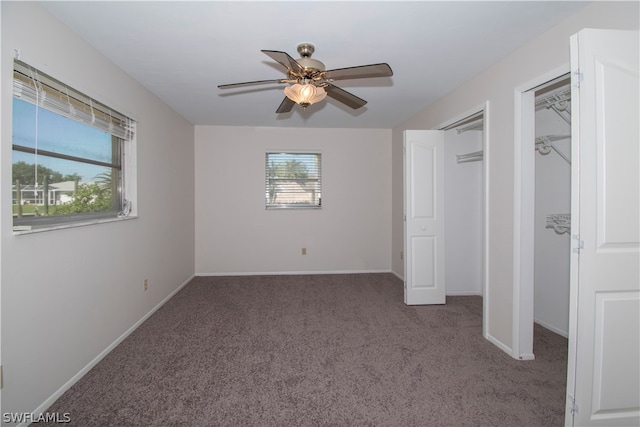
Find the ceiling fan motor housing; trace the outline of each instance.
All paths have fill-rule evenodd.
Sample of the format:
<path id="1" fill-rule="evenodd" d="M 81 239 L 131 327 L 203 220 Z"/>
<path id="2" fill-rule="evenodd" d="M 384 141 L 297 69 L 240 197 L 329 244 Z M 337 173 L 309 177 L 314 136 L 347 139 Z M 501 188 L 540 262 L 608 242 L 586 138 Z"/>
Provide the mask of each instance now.
<path id="1" fill-rule="evenodd" d="M 311 73 L 319 71 L 325 71 L 325 65 L 320 61 L 311 58 L 311 56 L 315 50 L 314 44 L 309 43 L 302 43 L 297 46 L 297 50 L 301 57 L 295 61 L 307 70 L 309 70 Z"/>
<path id="2" fill-rule="evenodd" d="M 297 59 L 296 62 L 298 62 L 303 68 L 308 69 L 312 71 L 325 71 L 325 65 L 320 61 L 314 59 L 308 58 L 302 57 L 304 58 Z"/>

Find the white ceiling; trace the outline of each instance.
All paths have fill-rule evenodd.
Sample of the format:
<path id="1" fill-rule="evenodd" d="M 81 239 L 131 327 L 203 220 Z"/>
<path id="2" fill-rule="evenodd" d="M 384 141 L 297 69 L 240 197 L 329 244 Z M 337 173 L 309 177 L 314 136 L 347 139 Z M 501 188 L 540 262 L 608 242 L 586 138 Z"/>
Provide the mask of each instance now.
<path id="1" fill-rule="evenodd" d="M 501 1 L 493 2 L 471 1 L 387 1 L 274 1 L 144 1 L 140 2 L 118 1 L 45 1 L 40 4 L 194 125 L 278 126 L 346 128 L 390 128 L 405 120 L 587 4 L 574 1 Z M 315 44 L 314 59 L 322 60 L 328 69 L 387 62 L 394 71 L 393 77 L 339 81 L 336 85 L 368 101 L 364 107 L 354 111 L 330 98 L 303 111 L 299 106 L 284 115 L 274 113 L 283 98 L 283 84 L 220 90 L 218 84 L 282 78 L 281 68 L 260 49 L 284 51 L 298 59 L 296 48 L 301 41 Z"/>

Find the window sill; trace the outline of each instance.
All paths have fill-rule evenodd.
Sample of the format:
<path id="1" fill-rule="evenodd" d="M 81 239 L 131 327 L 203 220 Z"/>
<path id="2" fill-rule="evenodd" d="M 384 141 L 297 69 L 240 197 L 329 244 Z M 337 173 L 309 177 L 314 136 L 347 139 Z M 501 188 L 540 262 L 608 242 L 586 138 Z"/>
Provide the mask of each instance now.
<path id="1" fill-rule="evenodd" d="M 106 218 L 89 220 L 57 225 L 48 227 L 36 228 L 31 229 L 30 226 L 14 226 L 13 231 L 13 235 L 22 235 L 39 233 L 57 230 L 89 226 L 98 224 L 109 223 L 131 220 L 139 217 L 132 215 L 131 216 L 121 217 Z"/>
<path id="2" fill-rule="evenodd" d="M 293 210 L 316 209 L 320 209 L 323 207 L 321 206 L 307 205 L 301 206 L 303 205 L 269 205 L 264 208 L 267 210 L 285 210 L 289 209 Z"/>

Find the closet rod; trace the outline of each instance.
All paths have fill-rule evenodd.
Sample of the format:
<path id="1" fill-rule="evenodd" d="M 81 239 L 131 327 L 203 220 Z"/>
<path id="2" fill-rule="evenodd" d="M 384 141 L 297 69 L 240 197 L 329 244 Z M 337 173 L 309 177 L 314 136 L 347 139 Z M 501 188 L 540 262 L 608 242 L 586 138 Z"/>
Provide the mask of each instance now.
<path id="1" fill-rule="evenodd" d="M 483 151 L 476 151 L 478 152 L 474 152 L 460 155 L 456 155 L 457 161 L 457 163 L 462 163 L 478 161 L 482 161 L 483 159 Z"/>
<path id="2" fill-rule="evenodd" d="M 535 142 L 535 149 L 539 151 L 542 154 L 548 154 L 552 148 L 558 154 L 569 164 L 571 164 L 571 160 L 554 145 L 553 142 L 565 139 L 570 139 L 570 136 L 562 135 L 548 135 L 546 136 L 536 137 Z"/>
<path id="3" fill-rule="evenodd" d="M 477 113 L 473 114 L 455 122 L 441 129 L 442 130 L 461 129 L 469 125 L 474 124 L 478 122 L 483 124 L 484 112 L 482 111 Z"/>

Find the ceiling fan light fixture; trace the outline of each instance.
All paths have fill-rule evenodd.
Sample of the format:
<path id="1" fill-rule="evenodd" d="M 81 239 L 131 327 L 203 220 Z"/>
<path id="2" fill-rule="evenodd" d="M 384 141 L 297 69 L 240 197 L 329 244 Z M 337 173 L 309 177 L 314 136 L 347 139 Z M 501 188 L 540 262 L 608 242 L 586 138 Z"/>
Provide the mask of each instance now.
<path id="1" fill-rule="evenodd" d="M 285 88 L 284 91 L 285 95 L 291 100 L 302 106 L 304 110 L 310 105 L 323 100 L 327 95 L 327 94 L 323 87 L 318 87 L 312 84 L 301 84 L 297 83 Z"/>

